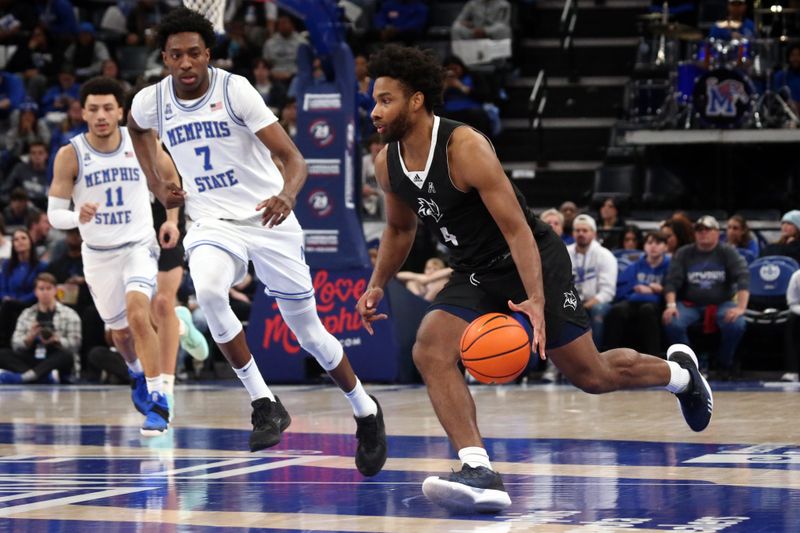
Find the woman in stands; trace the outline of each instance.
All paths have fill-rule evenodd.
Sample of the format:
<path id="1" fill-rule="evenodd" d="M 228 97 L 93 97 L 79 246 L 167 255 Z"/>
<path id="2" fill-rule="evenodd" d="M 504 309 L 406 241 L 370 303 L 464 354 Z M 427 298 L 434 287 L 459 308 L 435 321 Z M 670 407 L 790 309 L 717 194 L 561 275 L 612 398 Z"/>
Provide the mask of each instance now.
<path id="1" fill-rule="evenodd" d="M 11 257 L 3 262 L 0 271 L 0 317 L 0 347 L 9 347 L 11 337 L 18 316 L 27 307 L 35 303 L 36 299 L 34 294 L 35 280 L 36 276 L 45 269 L 46 264 L 39 260 L 29 232 L 24 229 L 17 229 L 12 235 L 12 252 Z"/>
<path id="2" fill-rule="evenodd" d="M 775 255 L 779 255 L 791 257 L 800 262 L 800 210 L 792 210 L 783 215 L 781 222 L 781 236 L 777 242 L 770 244 L 761 252 L 761 256 Z"/>
<path id="3" fill-rule="evenodd" d="M 730 217 L 727 222 L 725 240 L 723 241 L 739 249 L 747 250 L 752 254 L 752 258 L 758 257 L 759 253 L 759 245 L 758 241 L 752 233 L 745 218 L 738 214 Z"/>
<path id="4" fill-rule="evenodd" d="M 665 221 L 661 224 L 660 231 L 664 233 L 667 237 L 668 253 L 670 256 L 683 245 L 694 243 L 694 236 L 691 224 L 687 225 L 682 216 L 674 217 Z"/>

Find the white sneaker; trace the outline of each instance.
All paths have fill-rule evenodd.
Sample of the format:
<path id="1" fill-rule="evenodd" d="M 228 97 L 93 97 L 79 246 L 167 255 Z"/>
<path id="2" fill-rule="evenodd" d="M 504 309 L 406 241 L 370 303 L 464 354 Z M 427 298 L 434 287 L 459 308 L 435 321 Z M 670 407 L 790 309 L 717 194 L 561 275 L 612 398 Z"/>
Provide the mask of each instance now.
<path id="1" fill-rule="evenodd" d="M 786 373 L 785 373 L 781 376 L 780 381 L 785 382 L 796 382 L 800 381 L 800 375 L 797 373 L 788 372 Z"/>

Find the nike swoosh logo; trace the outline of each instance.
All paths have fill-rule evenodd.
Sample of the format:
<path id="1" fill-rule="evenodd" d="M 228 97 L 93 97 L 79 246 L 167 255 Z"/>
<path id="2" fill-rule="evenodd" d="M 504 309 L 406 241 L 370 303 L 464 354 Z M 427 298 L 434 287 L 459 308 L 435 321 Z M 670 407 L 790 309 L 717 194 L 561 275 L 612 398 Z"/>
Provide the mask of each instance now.
<path id="1" fill-rule="evenodd" d="M 163 118 L 167 121 L 168 121 L 174 118 L 175 116 L 176 115 L 172 115 L 170 116 L 166 116 Z"/>

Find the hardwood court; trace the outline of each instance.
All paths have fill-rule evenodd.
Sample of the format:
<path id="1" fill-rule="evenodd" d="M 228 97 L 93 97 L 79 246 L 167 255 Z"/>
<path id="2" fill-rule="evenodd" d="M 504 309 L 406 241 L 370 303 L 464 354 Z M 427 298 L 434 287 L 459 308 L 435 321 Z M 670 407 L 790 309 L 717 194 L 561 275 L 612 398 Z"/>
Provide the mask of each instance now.
<path id="1" fill-rule="evenodd" d="M 800 531 L 800 388 L 796 385 L 749 383 L 715 388 L 715 415 L 707 432 L 695 434 L 686 427 L 673 396 L 655 389 L 593 397 L 566 385 L 474 386 L 479 419 L 494 466 L 502 473 L 513 502 L 510 510 L 498 515 L 454 516 L 428 502 L 421 493 L 421 481 L 431 473 L 444 473 L 458 466 L 422 387 L 370 386 L 383 404 L 391 454 L 383 472 L 371 479 L 360 477 L 353 464 L 355 424 L 345 399 L 331 386 L 275 387 L 294 420 L 278 447 L 255 455 L 247 452 L 250 410 L 246 393 L 237 383 L 221 386 L 179 387 L 176 422 L 167 436 L 147 440 L 139 436 L 140 416 L 134 412 L 125 387 L 2 386 L 0 399 L 0 531 L 89 532 L 243 530 L 419 532 L 424 531 L 541 532 L 656 531 Z"/>

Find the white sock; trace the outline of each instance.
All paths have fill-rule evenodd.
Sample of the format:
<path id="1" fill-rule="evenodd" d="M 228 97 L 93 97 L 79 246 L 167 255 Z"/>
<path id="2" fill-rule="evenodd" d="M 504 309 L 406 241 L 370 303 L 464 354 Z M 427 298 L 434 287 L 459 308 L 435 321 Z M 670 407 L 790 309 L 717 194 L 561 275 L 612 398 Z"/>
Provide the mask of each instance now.
<path id="1" fill-rule="evenodd" d="M 670 368 L 670 380 L 666 387 L 667 390 L 674 393 L 680 393 L 686 390 L 691 380 L 691 376 L 689 372 L 674 361 L 666 361 Z"/>
<path id="2" fill-rule="evenodd" d="M 371 415 L 377 415 L 378 410 L 377 405 L 369 396 L 365 391 L 358 377 L 356 380 L 356 384 L 352 391 L 345 393 L 345 397 L 347 398 L 351 405 L 355 416 L 359 418 L 365 417 Z"/>
<path id="3" fill-rule="evenodd" d="M 126 364 L 130 371 L 137 374 L 141 374 L 144 372 L 140 360 L 137 358 L 133 363 L 129 362 L 126 361 Z"/>
<path id="4" fill-rule="evenodd" d="M 492 469 L 488 454 L 484 448 L 478 447 L 466 447 L 458 450 L 458 455 L 463 464 L 466 464 L 474 468 L 481 466 L 491 470 Z"/>
<path id="5" fill-rule="evenodd" d="M 166 374 L 162 373 L 161 376 L 163 391 L 166 394 L 170 394 L 170 395 L 174 394 L 174 388 L 175 376 L 170 374 Z"/>
<path id="6" fill-rule="evenodd" d="M 37 379 L 36 373 L 31 369 L 31 370 L 26 371 L 23 373 L 21 373 L 21 378 L 23 383 L 26 383 L 34 381 Z"/>
<path id="7" fill-rule="evenodd" d="M 250 395 L 251 401 L 266 397 L 273 401 L 276 399 L 268 387 L 259 371 L 255 361 L 251 356 L 250 360 L 245 366 L 240 369 L 233 368 L 236 374 L 242 382 Z"/>
<path id="8" fill-rule="evenodd" d="M 148 394 L 150 394 L 153 392 L 163 393 L 163 391 L 161 375 L 154 377 L 149 377 L 145 376 L 147 386 Z"/>

